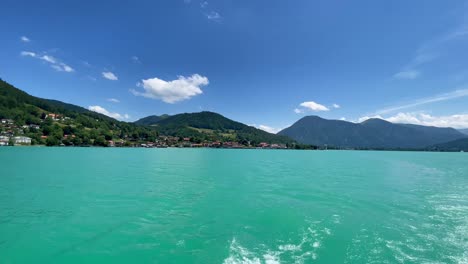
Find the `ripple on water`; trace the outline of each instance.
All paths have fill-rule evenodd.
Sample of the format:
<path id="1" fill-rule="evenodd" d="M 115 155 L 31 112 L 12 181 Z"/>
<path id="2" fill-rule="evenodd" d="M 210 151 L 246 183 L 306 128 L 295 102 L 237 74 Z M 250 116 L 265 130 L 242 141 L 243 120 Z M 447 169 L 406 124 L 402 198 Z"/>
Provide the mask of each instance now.
<path id="1" fill-rule="evenodd" d="M 458 189 L 452 190 L 450 194 L 442 193 L 429 196 L 425 199 L 426 205 L 423 211 L 418 211 L 419 216 L 412 220 L 406 219 L 408 215 L 403 212 L 399 213 L 401 219 L 392 219 L 386 224 L 385 229 L 362 228 L 354 237 L 347 250 L 346 263 L 445 263 L 468 264 L 468 195 Z M 457 194 L 452 193 L 455 190 Z M 411 223 L 404 222 L 411 221 Z"/>

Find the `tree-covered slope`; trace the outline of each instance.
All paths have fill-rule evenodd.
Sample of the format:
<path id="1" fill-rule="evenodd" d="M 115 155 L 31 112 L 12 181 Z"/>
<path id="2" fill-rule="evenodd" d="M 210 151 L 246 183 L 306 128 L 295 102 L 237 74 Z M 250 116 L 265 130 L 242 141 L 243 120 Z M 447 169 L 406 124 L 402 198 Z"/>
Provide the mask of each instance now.
<path id="1" fill-rule="evenodd" d="M 57 145 L 61 144 L 86 145 L 107 145 L 108 141 L 120 139 L 137 140 L 152 140 L 157 136 L 157 132 L 148 128 L 136 126 L 134 124 L 122 122 L 101 114 L 90 111 L 82 107 L 54 100 L 44 99 L 32 96 L 0 79 L 0 119 L 12 119 L 14 123 L 13 127 L 17 129 L 5 131 L 0 132 L 17 135 L 18 133 L 23 134 L 32 138 L 34 144 L 40 144 Z M 29 125 L 37 125 L 40 129 L 22 128 Z M 60 116 L 60 118 L 49 118 L 49 114 L 54 114 Z"/>
<path id="2" fill-rule="evenodd" d="M 199 141 L 208 140 L 235 141 L 243 143 L 250 142 L 252 144 L 257 144 L 261 142 L 274 143 L 293 143 L 293 140 L 285 136 L 276 135 L 229 119 L 217 113 L 205 111 L 204 112 L 194 113 L 187 113 L 170 116 L 149 125 L 153 126 L 162 134 L 175 136 L 194 137 Z"/>
<path id="3" fill-rule="evenodd" d="M 463 139 L 459 139 L 444 143 L 434 145 L 427 148 L 428 150 L 439 151 L 454 151 L 458 152 L 461 151 L 468 152 L 468 138 L 461 138 Z"/>
<path id="4" fill-rule="evenodd" d="M 157 116 L 158 115 L 153 115 L 146 117 L 140 119 L 134 122 L 135 124 L 140 125 L 149 126 L 153 125 L 166 118 L 170 116 L 166 114 L 165 115 Z"/>

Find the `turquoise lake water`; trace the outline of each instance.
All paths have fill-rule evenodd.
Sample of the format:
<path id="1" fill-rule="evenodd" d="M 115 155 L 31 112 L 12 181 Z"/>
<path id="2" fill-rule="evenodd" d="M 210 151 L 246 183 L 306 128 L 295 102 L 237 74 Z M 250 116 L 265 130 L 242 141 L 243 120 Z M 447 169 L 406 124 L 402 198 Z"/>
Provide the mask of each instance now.
<path id="1" fill-rule="evenodd" d="M 262 150 L 69 148 L 21 147 L 1 147 L 0 155 L 0 263 L 306 263 L 468 263 L 468 153 L 379 152 L 365 151 L 316 151 Z"/>

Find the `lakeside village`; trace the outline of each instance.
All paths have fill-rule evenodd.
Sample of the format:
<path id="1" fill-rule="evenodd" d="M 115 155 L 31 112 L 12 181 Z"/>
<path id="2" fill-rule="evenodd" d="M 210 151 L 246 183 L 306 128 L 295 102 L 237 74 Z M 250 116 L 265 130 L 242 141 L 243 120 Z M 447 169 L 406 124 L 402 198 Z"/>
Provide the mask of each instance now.
<path id="1" fill-rule="evenodd" d="M 22 126 L 15 124 L 14 120 L 8 119 L 0 119 L 0 146 L 23 146 L 36 145 L 59 146 L 89 146 L 120 147 L 164 148 L 172 147 L 189 148 L 250 148 L 273 149 L 286 149 L 289 147 L 285 144 L 271 144 L 264 142 L 255 145 L 251 145 L 249 141 L 244 144 L 233 141 L 212 141 L 194 142 L 194 138 L 159 135 L 151 141 L 132 138 L 124 135 L 122 139 L 115 139 L 111 137 L 100 138 L 98 143 L 96 139 L 90 139 L 89 142 L 82 142 L 75 134 L 64 132 L 58 142 L 51 144 L 51 134 L 44 131 L 43 123 L 52 121 L 63 126 L 70 122 L 70 118 L 61 116 L 57 114 L 47 114 L 40 124 L 27 124 Z M 79 140 L 79 144 L 74 144 Z"/>

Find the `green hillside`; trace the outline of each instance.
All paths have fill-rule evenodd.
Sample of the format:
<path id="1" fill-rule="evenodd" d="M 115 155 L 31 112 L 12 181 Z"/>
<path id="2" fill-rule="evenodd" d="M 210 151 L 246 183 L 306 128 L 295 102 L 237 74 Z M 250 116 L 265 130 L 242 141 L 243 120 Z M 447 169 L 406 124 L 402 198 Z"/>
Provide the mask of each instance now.
<path id="1" fill-rule="evenodd" d="M 146 117 L 140 119 L 134 122 L 135 124 L 140 125 L 150 126 L 155 124 L 160 121 L 170 116 L 166 114 L 165 115 L 157 116 L 158 115 L 153 115 Z"/>
<path id="2" fill-rule="evenodd" d="M 154 127 L 160 134 L 181 137 L 193 137 L 194 142 L 213 141 L 234 141 L 247 145 L 249 141 L 252 146 L 262 142 L 282 144 L 291 144 L 295 142 L 289 138 L 269 133 L 259 129 L 234 121 L 216 113 L 204 111 L 205 112 L 179 114 L 171 116 L 158 120 L 154 123 L 148 124 Z"/>
<path id="3" fill-rule="evenodd" d="M 117 141 L 124 140 L 127 142 L 136 142 L 141 141 L 154 140 L 158 135 L 156 131 L 145 127 L 141 127 L 130 123 L 121 122 L 104 115 L 90 111 L 82 107 L 53 100 L 44 99 L 32 96 L 18 89 L 4 81 L 0 79 L 0 119 L 11 119 L 15 123 L 8 127 L 2 126 L 0 133 L 11 136 L 25 135 L 32 138 L 32 143 L 37 144 L 58 145 L 62 144 L 67 145 L 96 145 L 105 146 L 109 144 L 109 141 Z"/>

